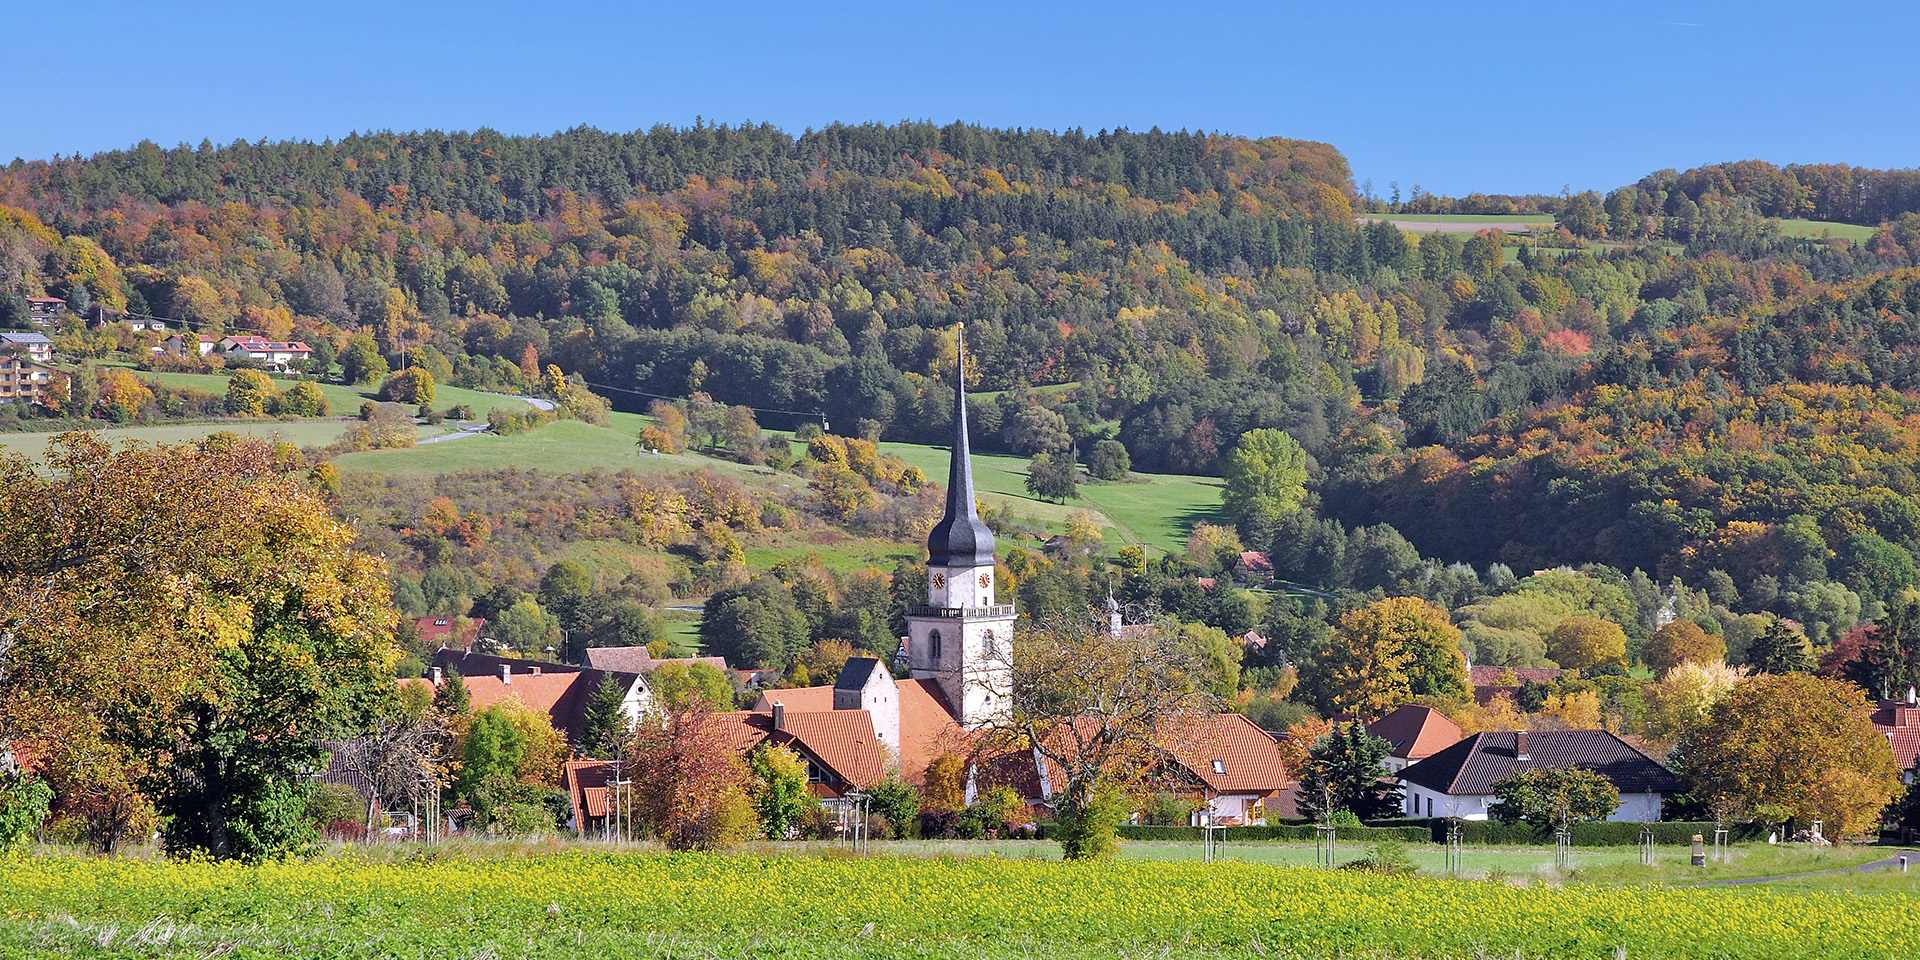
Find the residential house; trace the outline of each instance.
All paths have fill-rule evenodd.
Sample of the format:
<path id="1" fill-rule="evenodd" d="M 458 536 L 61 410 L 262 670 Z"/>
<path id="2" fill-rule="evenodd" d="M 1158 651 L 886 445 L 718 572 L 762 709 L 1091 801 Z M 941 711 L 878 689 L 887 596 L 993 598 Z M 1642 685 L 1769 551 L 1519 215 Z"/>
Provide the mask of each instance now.
<path id="1" fill-rule="evenodd" d="M 441 649 L 456 647 L 463 651 L 470 651 L 475 643 L 481 636 L 488 622 L 483 618 L 429 616 L 414 619 L 414 626 L 423 644 Z"/>
<path id="2" fill-rule="evenodd" d="M 216 342 L 214 350 L 230 358 L 239 357 L 253 360 L 270 369 L 283 371 L 289 369 L 292 362 L 310 359 L 312 350 L 306 343 L 298 341 L 273 341 L 254 335 L 238 335 L 225 337 Z"/>
<path id="3" fill-rule="evenodd" d="M 623 687 L 623 713 L 636 720 L 652 701 L 652 690 L 640 674 L 600 670 L 570 665 L 489 656 L 445 648 L 436 653 L 427 680 L 401 681 L 405 683 L 429 682 L 437 688 L 447 674 L 458 673 L 468 689 L 473 709 L 479 710 L 510 698 L 535 711 L 546 713 L 553 725 L 576 748 L 583 747 L 588 708 L 600 684 L 608 678 Z"/>
<path id="4" fill-rule="evenodd" d="M 1238 825 L 1262 822 L 1269 816 L 1278 816 L 1277 802 L 1290 783 L 1289 774 L 1274 738 L 1240 713 L 1224 713 L 1209 715 L 1210 728 L 1193 741 L 1169 751 L 1181 775 L 1169 778 L 1174 784 L 1184 779 L 1190 786 L 1175 790 L 1176 795 L 1187 794 L 1204 803 L 1215 824 Z"/>
<path id="5" fill-rule="evenodd" d="M 48 297 L 28 297 L 30 312 L 29 319 L 42 325 L 53 325 L 58 323 L 67 313 L 67 304 L 64 299 Z"/>
<path id="6" fill-rule="evenodd" d="M 53 351 L 53 341 L 44 335 L 36 332 L 0 332 L 0 353 L 10 353 L 39 364 L 47 364 L 51 362 Z"/>
<path id="7" fill-rule="evenodd" d="M 1389 751 L 1382 764 L 1388 772 L 1395 773 L 1460 741 L 1463 735 L 1460 727 L 1436 709 L 1424 705 L 1408 704 L 1397 708 L 1379 719 L 1365 725 L 1366 733 L 1389 743 Z"/>
<path id="8" fill-rule="evenodd" d="M 741 711 L 714 713 L 710 721 L 721 725 L 721 733 L 729 748 L 744 757 L 768 742 L 795 752 L 803 764 L 810 790 L 826 805 L 844 804 L 846 794 L 871 788 L 886 779 L 888 756 L 871 724 L 871 716 L 864 710 L 791 711 L 778 701 L 767 711 Z M 566 787 L 572 799 L 576 829 L 589 834 L 604 829 L 609 803 L 608 788 L 614 773 L 613 763 L 601 761 L 573 761 L 565 766 Z"/>
<path id="9" fill-rule="evenodd" d="M 198 355 L 205 356 L 215 349 L 218 339 L 206 334 L 193 335 L 194 339 L 190 339 L 187 333 L 175 333 L 162 341 L 161 348 L 165 353 L 176 356 L 185 355 L 189 349 L 197 349 Z"/>
<path id="10" fill-rule="evenodd" d="M 646 674 L 670 664 L 689 665 L 696 662 L 705 663 L 727 673 L 729 668 L 725 657 L 654 658 L 646 646 L 590 647 L 585 654 L 586 665 L 591 668 Z"/>
<path id="11" fill-rule="evenodd" d="M 1909 687 L 1903 699 L 1880 700 L 1870 719 L 1875 728 L 1887 736 L 1905 783 L 1913 783 L 1916 757 L 1920 757 L 1920 693 Z"/>
<path id="12" fill-rule="evenodd" d="M 1248 550 L 1240 553 L 1233 571 L 1235 579 L 1240 582 L 1256 586 L 1268 584 L 1274 579 L 1274 568 L 1268 553 L 1262 551 Z"/>
<path id="13" fill-rule="evenodd" d="M 0 401 L 19 401 L 46 404 L 57 388 L 64 388 L 69 376 L 64 372 L 43 364 L 34 362 L 19 355 L 0 354 Z"/>
<path id="14" fill-rule="evenodd" d="M 1399 779 L 1405 789 L 1405 812 L 1410 816 L 1484 820 L 1498 798 L 1491 784 L 1529 769 L 1588 769 L 1609 779 L 1620 793 L 1620 804 L 1607 820 L 1653 822 L 1660 820 L 1663 797 L 1680 789 L 1678 781 L 1670 771 L 1614 734 L 1601 730 L 1481 732 L 1400 770 Z"/>

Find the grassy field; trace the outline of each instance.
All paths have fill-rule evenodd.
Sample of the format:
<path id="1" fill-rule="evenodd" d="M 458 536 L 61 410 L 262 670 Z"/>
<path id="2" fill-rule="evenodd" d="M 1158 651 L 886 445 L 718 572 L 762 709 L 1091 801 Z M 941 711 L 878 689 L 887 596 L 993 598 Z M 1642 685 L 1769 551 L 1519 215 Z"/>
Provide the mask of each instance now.
<path id="1" fill-rule="evenodd" d="M 643 473 L 695 470 L 705 467 L 737 475 L 756 473 L 772 477 L 774 472 L 695 455 L 655 455 L 639 451 L 632 434 L 576 421 L 560 421 L 529 431 L 508 436 L 486 434 L 419 447 L 363 452 L 344 456 L 335 461 L 342 470 L 359 469 L 399 476 L 428 476 L 460 471 L 513 467 L 568 472 L 596 469 L 616 470 L 624 468 Z M 787 482 L 800 483 L 799 479 L 788 477 Z"/>
<path id="2" fill-rule="evenodd" d="M 443 385 L 437 385 L 432 406 L 443 410 L 455 405 L 464 404 L 472 408 L 479 419 L 495 408 L 515 412 L 526 411 L 529 405 L 516 397 Z M 172 386 L 187 387 L 220 395 L 225 395 L 230 375 L 141 372 L 135 371 L 138 376 Z M 319 385 L 331 408 L 330 413 L 336 416 L 356 414 L 361 403 L 374 398 L 375 390 L 370 384 L 365 390 L 323 382 Z M 275 378 L 275 385 L 283 390 L 291 386 L 294 380 Z"/>
<path id="3" fill-rule="evenodd" d="M 1218 479 L 1177 475 L 1136 474 L 1125 482 L 1083 482 L 1078 497 L 1061 504 L 1037 499 L 1025 489 L 1027 460 L 1017 457 L 975 453 L 972 458 L 974 482 L 982 500 L 992 507 L 1007 506 L 1018 516 L 1030 517 L 1059 529 L 1072 511 L 1084 509 L 1093 512 L 1125 542 L 1138 543 L 1170 552 L 1183 551 L 1187 532 L 1196 520 L 1218 520 L 1219 483 Z M 945 484 L 950 456 L 947 448 L 889 442 L 880 444 L 880 449 L 922 469 L 931 480 Z"/>
<path id="4" fill-rule="evenodd" d="M 453 845 L 444 848 L 350 851 L 317 861 L 240 865 L 132 859 L 46 857 L 0 860 L 0 957 L 328 956 L 333 957 L 541 957 L 1029 958 L 1408 957 L 1860 958 L 1906 956 L 1920 906 L 1910 889 L 1869 894 L 1541 882 L 1522 884 L 1372 874 L 1230 861 L 1211 864 L 1141 860 L 1070 864 L 1004 856 L 674 855 L 532 845 Z"/>
<path id="5" fill-rule="evenodd" d="M 1875 227 L 1853 224 L 1796 219 L 1780 220 L 1782 232 L 1787 236 L 1806 237 L 1815 237 L 1825 234 L 1859 243 L 1863 243 L 1870 239 Z"/>
<path id="6" fill-rule="evenodd" d="M 95 432 L 96 437 L 111 443 L 134 440 L 155 444 L 177 443 L 200 438 L 215 432 L 226 431 L 244 436 L 286 440 L 300 446 L 323 446 L 337 440 L 347 427 L 348 421 L 335 419 L 283 421 L 264 419 L 103 429 Z M 47 441 L 54 435 L 43 433 L 0 433 L 0 450 L 38 460 L 44 457 Z M 426 436 L 431 428 L 422 427 L 422 435 Z"/>

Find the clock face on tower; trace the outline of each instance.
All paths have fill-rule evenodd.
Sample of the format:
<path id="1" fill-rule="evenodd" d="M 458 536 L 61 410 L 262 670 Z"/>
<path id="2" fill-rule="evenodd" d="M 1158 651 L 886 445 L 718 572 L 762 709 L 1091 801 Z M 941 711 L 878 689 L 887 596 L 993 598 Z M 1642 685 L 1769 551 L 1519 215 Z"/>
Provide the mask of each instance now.
<path id="1" fill-rule="evenodd" d="M 931 584 L 934 589 L 943 589 L 946 585 L 946 578 L 944 574 L 934 573 L 931 579 Z"/>
<path id="2" fill-rule="evenodd" d="M 990 587 L 991 583 L 991 574 L 987 573 L 981 573 L 978 579 L 979 586 L 983 589 Z"/>

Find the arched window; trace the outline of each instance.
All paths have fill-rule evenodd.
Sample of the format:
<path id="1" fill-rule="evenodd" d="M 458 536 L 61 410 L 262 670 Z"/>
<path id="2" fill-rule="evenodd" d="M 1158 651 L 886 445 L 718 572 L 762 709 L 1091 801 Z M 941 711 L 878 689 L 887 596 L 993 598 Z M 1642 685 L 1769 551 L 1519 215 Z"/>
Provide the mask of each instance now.
<path id="1" fill-rule="evenodd" d="M 937 661 L 941 656 L 941 642 L 942 638 L 939 629 L 931 630 L 928 636 L 929 644 L 929 658 Z"/>
<path id="2" fill-rule="evenodd" d="M 997 643 L 994 631 L 989 630 L 984 633 L 983 651 L 986 656 L 991 657 L 997 655 Z"/>

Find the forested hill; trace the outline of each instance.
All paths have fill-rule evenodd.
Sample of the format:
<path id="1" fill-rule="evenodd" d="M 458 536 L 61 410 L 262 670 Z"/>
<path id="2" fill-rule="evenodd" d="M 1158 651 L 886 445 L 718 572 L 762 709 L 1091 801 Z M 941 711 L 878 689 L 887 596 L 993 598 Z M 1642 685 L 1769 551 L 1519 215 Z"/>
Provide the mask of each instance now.
<path id="1" fill-rule="evenodd" d="M 974 405 L 981 449 L 1060 455 L 1117 437 L 1140 469 L 1217 474 L 1245 431 L 1282 428 L 1310 454 L 1315 498 L 1294 528 L 1242 522 L 1252 546 L 1332 543 L 1349 526 L 1394 523 L 1429 557 L 1536 565 L 1594 561 L 1693 576 L 1742 564 L 1788 583 L 1782 560 L 1710 559 L 1771 531 L 1817 529 L 1862 592 L 1883 593 L 1861 558 L 1920 548 L 1920 491 L 1905 465 L 1920 433 L 1908 410 L 1920 385 L 1913 266 L 1920 253 L 1920 218 L 1904 198 L 1909 172 L 1737 164 L 1653 176 L 1609 194 L 1537 199 L 1562 225 L 1538 236 L 1424 233 L 1364 222 L 1344 158 L 1324 143 L 1181 133 L 1060 133 L 904 124 L 832 127 L 794 137 L 772 128 L 708 126 L 618 134 L 582 129 L 548 137 L 432 133 L 162 150 L 150 144 L 93 157 L 15 164 L 0 174 L 0 281 L 16 314 L 20 295 L 55 294 L 177 319 L 199 329 L 300 337 L 332 352 L 365 335 L 457 386 L 518 389 L 551 363 L 633 410 L 657 394 L 752 405 L 771 426 L 822 411 L 838 432 L 933 440 L 946 432 L 956 322 L 966 322 L 975 389 L 999 391 Z M 1883 222 L 1868 243 L 1784 236 L 1775 217 L 1808 213 Z M 111 336 L 68 330 L 59 348 L 70 356 L 128 348 Z M 1294 564 L 1295 575 L 1347 581 L 1336 561 Z M 1374 213 L 1415 214 L 1425 198 Z"/>

